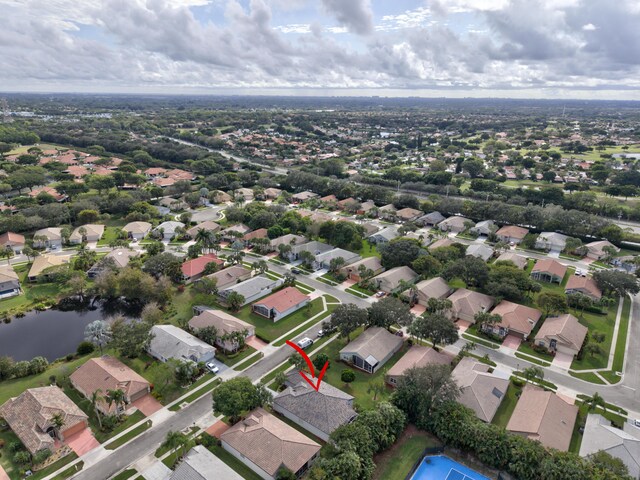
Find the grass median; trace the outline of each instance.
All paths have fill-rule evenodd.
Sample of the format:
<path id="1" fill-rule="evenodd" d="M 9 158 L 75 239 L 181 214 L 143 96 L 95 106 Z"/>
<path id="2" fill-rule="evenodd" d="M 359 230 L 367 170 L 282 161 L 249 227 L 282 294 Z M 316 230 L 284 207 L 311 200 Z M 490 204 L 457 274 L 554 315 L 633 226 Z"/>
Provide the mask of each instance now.
<path id="1" fill-rule="evenodd" d="M 110 443 L 104 447 L 107 450 L 114 450 L 125 444 L 145 431 L 152 427 L 152 420 L 148 420 L 137 427 L 136 427 Z"/>

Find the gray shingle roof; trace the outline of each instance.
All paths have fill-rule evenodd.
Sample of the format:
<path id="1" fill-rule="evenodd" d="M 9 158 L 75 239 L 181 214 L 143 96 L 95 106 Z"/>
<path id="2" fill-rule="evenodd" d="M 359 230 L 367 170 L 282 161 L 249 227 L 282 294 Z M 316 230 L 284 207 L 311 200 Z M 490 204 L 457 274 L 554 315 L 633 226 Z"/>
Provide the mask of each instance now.
<path id="1" fill-rule="evenodd" d="M 237 473 L 219 458 L 209 451 L 202 445 L 198 445 L 191 449 L 171 475 L 169 480 L 242 480 L 243 477 Z"/>

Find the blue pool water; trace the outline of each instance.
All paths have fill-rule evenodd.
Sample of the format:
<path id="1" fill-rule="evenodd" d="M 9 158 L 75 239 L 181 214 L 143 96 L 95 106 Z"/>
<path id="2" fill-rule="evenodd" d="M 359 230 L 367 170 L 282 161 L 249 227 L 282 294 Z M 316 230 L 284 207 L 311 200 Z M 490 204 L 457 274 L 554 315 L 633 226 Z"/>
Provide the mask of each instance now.
<path id="1" fill-rule="evenodd" d="M 443 455 L 428 456 L 423 460 L 410 480 L 490 480 L 490 479 L 459 463 Z"/>

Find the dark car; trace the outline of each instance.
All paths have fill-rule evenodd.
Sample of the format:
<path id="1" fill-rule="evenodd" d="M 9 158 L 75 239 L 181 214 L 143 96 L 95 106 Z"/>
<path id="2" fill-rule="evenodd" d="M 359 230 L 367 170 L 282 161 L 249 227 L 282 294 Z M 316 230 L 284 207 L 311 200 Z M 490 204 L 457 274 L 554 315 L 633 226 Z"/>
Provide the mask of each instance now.
<path id="1" fill-rule="evenodd" d="M 299 269 L 293 268 L 291 270 L 292 275 L 293 274 L 299 274 L 302 272 Z"/>

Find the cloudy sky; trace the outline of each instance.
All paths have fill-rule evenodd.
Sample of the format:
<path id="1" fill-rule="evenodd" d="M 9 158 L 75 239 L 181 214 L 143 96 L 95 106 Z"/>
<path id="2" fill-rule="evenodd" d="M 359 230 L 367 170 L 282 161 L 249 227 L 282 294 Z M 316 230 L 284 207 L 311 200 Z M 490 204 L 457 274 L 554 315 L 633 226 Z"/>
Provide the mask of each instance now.
<path id="1" fill-rule="evenodd" d="M 589 98 L 640 99 L 640 1 L 634 0 L 175 0 L 0 0 L 0 11 L 5 20 L 0 31 L 0 91 L 42 91 L 297 94 L 478 97 Z"/>

